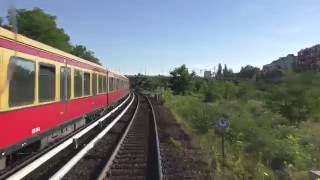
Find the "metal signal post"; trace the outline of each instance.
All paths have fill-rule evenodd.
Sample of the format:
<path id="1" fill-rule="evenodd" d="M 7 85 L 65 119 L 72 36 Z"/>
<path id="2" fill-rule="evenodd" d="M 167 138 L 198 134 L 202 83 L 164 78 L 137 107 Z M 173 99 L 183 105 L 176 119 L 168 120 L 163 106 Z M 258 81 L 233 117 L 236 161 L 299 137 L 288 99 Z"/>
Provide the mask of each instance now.
<path id="1" fill-rule="evenodd" d="M 218 121 L 217 125 L 218 131 L 219 129 L 222 134 L 221 136 L 222 140 L 221 139 L 222 145 L 221 144 L 222 151 L 222 155 L 223 159 L 225 158 L 225 154 L 224 141 L 225 131 L 229 128 L 230 124 L 228 119 L 224 118 L 222 118 Z"/>

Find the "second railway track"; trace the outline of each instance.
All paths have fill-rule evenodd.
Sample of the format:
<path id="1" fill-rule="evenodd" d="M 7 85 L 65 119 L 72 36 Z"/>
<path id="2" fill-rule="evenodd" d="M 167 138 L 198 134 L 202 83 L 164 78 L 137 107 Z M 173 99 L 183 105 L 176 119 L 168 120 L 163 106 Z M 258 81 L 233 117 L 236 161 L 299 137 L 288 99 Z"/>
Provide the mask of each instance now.
<path id="1" fill-rule="evenodd" d="M 126 179 L 151 179 L 153 180 L 162 179 L 161 166 L 160 160 L 159 145 L 157 134 L 157 130 L 153 107 L 149 100 L 144 96 L 140 96 L 139 107 L 132 121 L 127 128 L 113 154 L 106 165 L 104 169 L 100 174 L 99 179 L 109 179 L 113 180 Z"/>
<path id="2" fill-rule="evenodd" d="M 137 179 L 150 179 L 154 180 L 161 179 L 161 169 L 159 149 L 154 113 L 152 106 L 147 97 L 138 95 L 137 101 L 134 110 L 130 110 L 118 123 L 117 125 L 113 127 L 108 135 L 104 136 L 88 154 L 81 159 L 77 165 L 73 167 L 71 171 L 63 178 L 68 179 Z M 53 179 L 60 177 L 56 174 Z"/>
<path id="3" fill-rule="evenodd" d="M 113 179 L 150 179 L 155 180 L 162 179 L 161 161 L 159 149 L 159 144 L 155 117 L 152 105 L 146 96 L 136 95 L 132 99 L 126 108 L 106 126 L 101 124 L 102 131 L 90 140 L 80 144 L 76 143 L 76 154 L 65 150 L 58 156 L 50 160 L 23 178 L 26 179 Z"/>

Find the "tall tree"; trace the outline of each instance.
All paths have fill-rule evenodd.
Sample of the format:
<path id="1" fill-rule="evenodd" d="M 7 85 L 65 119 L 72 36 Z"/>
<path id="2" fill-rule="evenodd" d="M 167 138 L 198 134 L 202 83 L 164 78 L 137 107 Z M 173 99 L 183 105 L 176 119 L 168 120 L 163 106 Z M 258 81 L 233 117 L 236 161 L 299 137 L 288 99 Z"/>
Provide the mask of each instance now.
<path id="1" fill-rule="evenodd" d="M 195 73 L 189 73 L 188 69 L 185 65 L 179 66 L 181 67 L 176 68 L 172 71 L 170 73 L 171 76 L 169 80 L 171 89 L 172 89 L 175 94 L 185 94 L 191 89 L 193 77 L 195 76 Z"/>
<path id="2" fill-rule="evenodd" d="M 41 8 L 35 8 L 31 10 L 19 9 L 15 11 L 16 18 L 12 18 L 12 10 L 8 12 L 8 16 L 7 16 L 10 26 L 4 25 L 3 27 L 8 28 L 6 29 L 12 30 L 13 25 L 16 23 L 19 34 L 22 34 L 34 40 L 36 40 L 59 49 L 73 54 L 77 56 L 95 63 L 100 64 L 99 59 L 95 57 L 93 52 L 87 49 L 85 46 L 81 45 L 71 46 L 70 39 L 69 35 L 64 32 L 64 29 L 57 27 L 56 17 L 46 13 Z"/>
<path id="3" fill-rule="evenodd" d="M 228 69 L 226 63 L 224 66 L 223 73 L 223 77 L 227 77 L 228 75 Z"/>
<path id="4" fill-rule="evenodd" d="M 255 77 L 260 73 L 260 69 L 256 67 L 249 65 L 246 66 L 241 68 L 240 72 L 238 73 L 238 77 L 242 78 L 246 78 L 249 79 Z"/>
<path id="5" fill-rule="evenodd" d="M 3 18 L 1 16 L 0 18 L 0 26 L 2 26 L 3 22 Z"/>
<path id="6" fill-rule="evenodd" d="M 217 78 L 220 78 L 222 75 L 222 66 L 219 62 L 218 67 L 218 69 L 216 75 Z"/>
<path id="7" fill-rule="evenodd" d="M 69 42 L 70 38 L 64 31 L 62 28 L 58 28 L 56 22 L 56 17 L 45 13 L 41 8 L 35 8 L 31 10 L 19 9 L 16 12 L 16 17 L 18 32 L 30 38 L 41 42 L 57 48 L 64 51 L 69 52 L 71 51 L 71 46 Z M 8 20 L 11 26 L 14 24 L 14 23 L 10 17 L 10 13 L 9 11 Z"/>
<path id="8" fill-rule="evenodd" d="M 87 48 L 85 46 L 81 45 L 74 45 L 76 46 L 72 47 L 71 53 L 79 57 L 90 61 L 95 63 L 100 64 L 99 59 L 94 56 L 94 52 L 93 52 L 89 50 L 87 50 Z"/>

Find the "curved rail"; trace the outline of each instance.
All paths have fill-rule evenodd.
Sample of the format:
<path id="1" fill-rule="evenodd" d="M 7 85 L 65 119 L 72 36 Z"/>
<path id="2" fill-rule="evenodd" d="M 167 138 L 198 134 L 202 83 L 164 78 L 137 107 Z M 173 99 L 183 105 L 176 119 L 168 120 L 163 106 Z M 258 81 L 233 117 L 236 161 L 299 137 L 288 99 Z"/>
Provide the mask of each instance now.
<path id="1" fill-rule="evenodd" d="M 78 161 L 84 157 L 89 150 L 93 148 L 98 141 L 105 135 L 109 132 L 109 131 L 119 120 L 126 112 L 129 108 L 133 102 L 135 98 L 135 95 L 133 95 L 133 97 L 130 103 L 129 104 L 110 124 L 102 131 L 92 140 L 79 152 L 70 160 L 59 170 L 49 179 L 52 180 L 58 180 L 63 178 Z"/>
<path id="2" fill-rule="evenodd" d="M 133 178 L 133 177 L 150 179 L 161 180 L 163 179 L 162 170 L 160 148 L 156 121 L 154 109 L 152 104 L 150 100 L 145 96 L 143 97 L 147 100 L 141 100 L 143 98 L 139 98 L 140 100 L 133 116 L 132 119 L 122 135 L 106 164 L 103 169 L 99 174 L 98 179 L 101 180 L 111 178 Z"/>
<path id="3" fill-rule="evenodd" d="M 158 164 L 157 171 L 158 169 L 157 173 L 158 179 L 161 180 L 163 179 L 162 168 L 162 163 L 160 149 L 160 143 L 158 133 L 157 123 L 155 114 L 153 105 L 152 104 L 149 98 L 147 97 L 148 102 L 152 110 L 153 117 L 153 121 L 154 127 L 156 144 L 157 154 L 157 160 Z"/>
<path id="4" fill-rule="evenodd" d="M 116 147 L 113 152 L 110 158 L 107 162 L 105 167 L 103 169 L 98 177 L 98 180 L 102 180 L 106 178 L 105 177 L 106 173 L 110 170 L 112 163 L 116 156 L 122 144 L 130 129 L 138 111 L 138 108 L 140 104 L 139 99 L 139 97 L 136 98 L 138 98 L 138 102 L 137 107 L 135 110 L 134 114 L 130 122 L 125 131 Z"/>

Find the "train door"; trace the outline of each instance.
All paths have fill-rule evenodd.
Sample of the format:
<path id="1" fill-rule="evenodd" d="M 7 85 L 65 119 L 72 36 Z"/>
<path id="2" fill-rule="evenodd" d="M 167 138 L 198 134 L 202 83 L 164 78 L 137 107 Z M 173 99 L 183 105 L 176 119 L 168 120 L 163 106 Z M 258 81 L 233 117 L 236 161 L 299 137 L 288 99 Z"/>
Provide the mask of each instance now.
<path id="1" fill-rule="evenodd" d="M 97 74 L 93 72 L 92 75 L 92 96 L 93 102 L 92 102 L 94 109 L 98 108 L 97 89 Z"/>
<path id="2" fill-rule="evenodd" d="M 109 103 L 109 71 L 107 71 L 107 75 L 106 80 L 107 80 L 106 85 L 106 90 L 107 102 L 106 103 L 108 107 Z"/>
<path id="3" fill-rule="evenodd" d="M 68 108 L 69 101 L 71 97 L 71 68 L 67 66 L 67 64 L 65 64 L 65 65 L 60 67 L 60 99 L 63 105 L 63 112 L 61 112 L 64 116 L 63 115 L 64 120 L 68 120 Z"/>
<path id="4" fill-rule="evenodd" d="M 112 104 L 112 99 L 113 101 L 112 97 L 113 85 L 113 79 L 114 75 L 113 73 L 109 71 L 108 74 L 108 93 L 107 91 L 108 97 L 108 105 Z"/>

